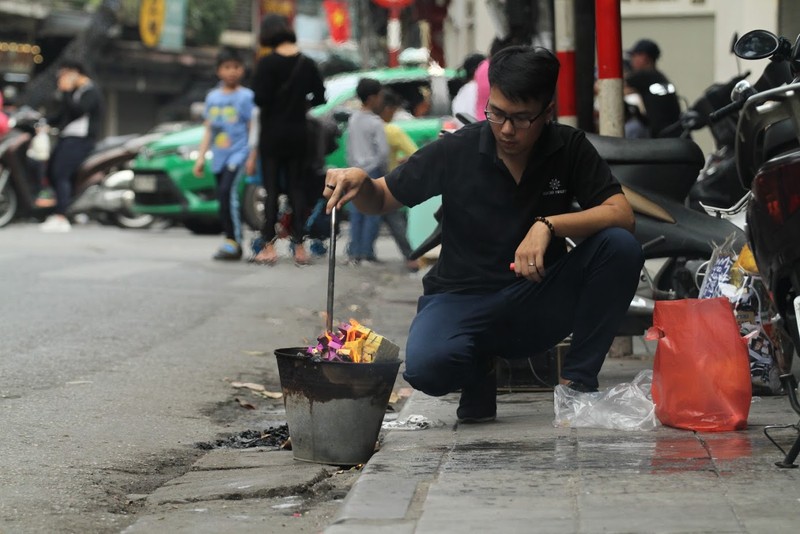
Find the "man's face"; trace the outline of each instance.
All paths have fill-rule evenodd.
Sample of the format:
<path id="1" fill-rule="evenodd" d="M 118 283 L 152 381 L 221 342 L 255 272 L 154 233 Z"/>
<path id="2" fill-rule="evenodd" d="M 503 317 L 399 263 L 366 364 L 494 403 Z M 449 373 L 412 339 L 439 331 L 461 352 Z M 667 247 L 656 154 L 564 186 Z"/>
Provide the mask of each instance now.
<path id="1" fill-rule="evenodd" d="M 397 106 L 389 105 L 384 105 L 379 115 L 380 115 L 383 120 L 388 123 L 391 122 L 397 110 Z"/>
<path id="2" fill-rule="evenodd" d="M 57 82 L 58 88 L 62 91 L 71 91 L 75 89 L 80 76 L 79 72 L 73 69 L 65 68 L 60 68 L 57 73 Z"/>
<path id="3" fill-rule="evenodd" d="M 643 69 L 648 68 L 651 63 L 650 57 L 646 54 L 641 52 L 637 52 L 630 55 L 630 65 L 632 71 L 638 71 Z"/>
<path id="4" fill-rule="evenodd" d="M 383 89 L 378 94 L 372 95 L 367 98 L 366 107 L 376 114 L 380 114 L 384 106 L 383 103 Z"/>
<path id="5" fill-rule="evenodd" d="M 225 85 L 232 86 L 238 85 L 244 74 L 244 67 L 239 61 L 225 61 L 220 64 L 217 70 L 217 74 L 219 78 Z"/>
<path id="6" fill-rule="evenodd" d="M 525 102 L 513 102 L 504 96 L 498 88 L 492 87 L 486 109 L 491 113 L 494 120 L 510 118 L 501 124 L 490 122 L 491 129 L 495 138 L 499 156 L 505 155 L 512 157 L 528 154 L 541 135 L 542 131 L 552 112 L 552 103 L 543 107 L 543 103 L 536 100 L 532 100 Z M 512 119 L 517 119 L 520 123 L 534 118 L 528 128 L 514 127 Z"/>

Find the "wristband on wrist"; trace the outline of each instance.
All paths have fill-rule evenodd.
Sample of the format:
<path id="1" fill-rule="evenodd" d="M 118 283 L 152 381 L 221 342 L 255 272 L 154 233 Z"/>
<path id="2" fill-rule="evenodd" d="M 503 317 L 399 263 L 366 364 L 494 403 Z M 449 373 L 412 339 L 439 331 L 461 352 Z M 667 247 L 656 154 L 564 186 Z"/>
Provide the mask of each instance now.
<path id="1" fill-rule="evenodd" d="M 553 225 L 547 218 L 543 217 L 535 217 L 534 220 L 534 225 L 536 222 L 540 222 L 546 225 L 550 231 L 551 237 L 556 237 L 556 233 Z"/>

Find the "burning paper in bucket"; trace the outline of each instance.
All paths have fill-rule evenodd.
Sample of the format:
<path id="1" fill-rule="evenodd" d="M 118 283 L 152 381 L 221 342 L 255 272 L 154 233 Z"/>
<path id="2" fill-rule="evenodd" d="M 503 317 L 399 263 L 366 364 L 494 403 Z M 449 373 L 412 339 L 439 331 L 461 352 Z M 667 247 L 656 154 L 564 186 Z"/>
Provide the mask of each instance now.
<path id="1" fill-rule="evenodd" d="M 327 331 L 317 338 L 317 345 L 308 347 L 307 353 L 313 358 L 323 361 L 334 361 L 354 363 L 370 363 L 396 361 L 399 357 L 399 347 L 390 341 L 354 319 L 350 319 L 349 323 L 342 323 L 339 327 L 337 332 Z"/>

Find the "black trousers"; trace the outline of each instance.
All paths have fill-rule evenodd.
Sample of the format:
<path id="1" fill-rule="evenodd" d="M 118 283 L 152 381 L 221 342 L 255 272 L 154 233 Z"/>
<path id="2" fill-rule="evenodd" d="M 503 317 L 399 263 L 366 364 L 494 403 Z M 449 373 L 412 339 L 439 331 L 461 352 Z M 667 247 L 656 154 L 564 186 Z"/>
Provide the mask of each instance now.
<path id="1" fill-rule="evenodd" d="M 523 278 L 494 293 L 477 295 L 445 293 L 426 295 L 419 299 L 417 316 L 412 321 L 407 343 L 404 378 L 415 388 L 433 396 L 440 396 L 476 382 L 478 369 L 486 369 L 485 359 L 500 356 L 504 358 L 526 357 L 550 349 L 572 333 L 571 347 L 562 369 L 562 377 L 593 387 L 598 386 L 597 376 L 638 285 L 639 275 L 644 262 L 641 247 L 632 234 L 623 229 L 610 228 L 589 237 L 552 266 L 547 266 L 543 282 L 535 283 Z"/>
<path id="2" fill-rule="evenodd" d="M 265 222 L 261 232 L 264 239 L 268 242 L 272 241 L 276 237 L 275 226 L 277 221 L 278 203 L 278 195 L 282 192 L 287 194 L 292 211 L 291 241 L 295 243 L 302 243 L 304 235 L 304 224 L 309 212 L 309 206 L 307 188 L 306 164 L 303 157 L 279 158 L 272 155 L 265 155 L 262 149 L 261 154 L 261 163 L 263 184 L 266 190 L 265 209 Z"/>
<path id="3" fill-rule="evenodd" d="M 237 190 L 238 179 L 240 175 L 240 167 L 236 166 L 226 166 L 223 170 L 216 174 L 217 186 L 217 196 L 219 204 L 219 212 L 224 234 L 229 239 L 241 243 L 242 239 L 241 218 Z"/>
<path id="4" fill-rule="evenodd" d="M 48 171 L 48 176 L 56 194 L 56 214 L 66 215 L 68 206 L 71 202 L 77 171 L 82 163 L 93 150 L 95 143 L 93 139 L 77 137 L 66 137 L 59 140 L 50 156 Z"/>

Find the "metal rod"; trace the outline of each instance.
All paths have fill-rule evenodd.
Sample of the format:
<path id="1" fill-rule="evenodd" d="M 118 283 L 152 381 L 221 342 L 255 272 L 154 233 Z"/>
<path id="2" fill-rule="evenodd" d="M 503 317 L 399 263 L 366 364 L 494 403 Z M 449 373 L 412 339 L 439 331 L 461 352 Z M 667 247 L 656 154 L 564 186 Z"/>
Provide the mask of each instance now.
<path id="1" fill-rule="evenodd" d="M 336 221 L 337 211 L 335 206 L 331 212 L 331 221 L 328 266 L 327 308 L 326 311 L 326 332 L 333 332 L 333 316 L 334 294 L 335 264 L 336 236 Z"/>

